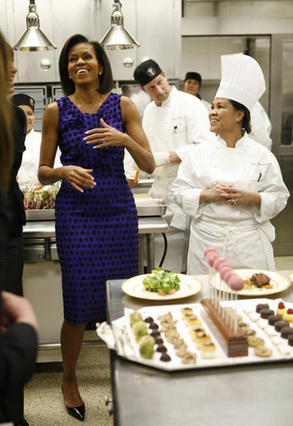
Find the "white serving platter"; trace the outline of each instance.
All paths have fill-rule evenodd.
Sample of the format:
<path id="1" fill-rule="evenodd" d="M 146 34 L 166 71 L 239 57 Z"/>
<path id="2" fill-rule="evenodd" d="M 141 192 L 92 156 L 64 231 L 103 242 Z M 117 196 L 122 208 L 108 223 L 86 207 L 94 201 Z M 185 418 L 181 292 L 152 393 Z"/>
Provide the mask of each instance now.
<path id="1" fill-rule="evenodd" d="M 255 354 L 254 348 L 248 347 L 248 356 L 228 357 L 227 352 L 227 343 L 201 304 L 190 304 L 168 305 L 145 307 L 138 310 L 144 319 L 150 315 L 159 325 L 159 316 L 169 312 L 171 312 L 174 319 L 177 320 L 177 329 L 188 346 L 188 350 L 196 354 L 196 362 L 193 364 L 182 364 L 181 359 L 177 356 L 173 345 L 168 343 L 164 337 L 164 333 L 161 333 L 165 345 L 171 358 L 171 362 L 164 362 L 160 360 L 161 353 L 155 352 L 153 359 L 146 359 L 140 356 L 138 343 L 135 340 L 134 335 L 131 329 L 129 317 L 133 311 L 125 308 L 125 315 L 112 323 L 112 328 L 117 354 L 131 361 L 165 371 L 177 371 L 191 369 L 197 369 L 271 362 L 288 361 L 293 361 L 293 347 L 288 345 L 288 340 L 281 337 L 279 332 L 275 332 L 273 326 L 269 325 L 267 320 L 260 318 L 260 315 L 256 313 L 256 306 L 260 303 L 267 303 L 272 310 L 276 311 L 278 304 L 282 299 L 270 300 L 272 299 L 254 299 L 244 300 L 245 299 L 231 302 L 222 302 L 222 306 L 235 308 L 238 315 L 242 315 L 242 321 L 250 324 L 251 328 L 256 331 L 257 336 L 261 338 L 265 341 L 265 346 L 272 350 L 272 355 L 266 358 L 260 357 Z M 212 341 L 216 347 L 216 358 L 210 359 L 202 359 L 200 351 L 191 338 L 187 328 L 182 318 L 181 309 L 185 307 L 191 307 L 193 311 L 200 319 L 205 332 L 210 335 Z M 293 304 L 285 303 L 286 308 L 293 308 Z M 103 340 L 103 335 L 99 335 L 99 329 L 96 330 L 98 334 Z"/>

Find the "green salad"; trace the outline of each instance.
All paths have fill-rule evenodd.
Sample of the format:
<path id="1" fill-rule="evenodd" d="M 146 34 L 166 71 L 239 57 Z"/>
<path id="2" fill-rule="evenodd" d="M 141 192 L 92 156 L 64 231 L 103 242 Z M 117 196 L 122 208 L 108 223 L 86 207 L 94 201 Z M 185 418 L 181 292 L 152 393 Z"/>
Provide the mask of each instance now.
<path id="1" fill-rule="evenodd" d="M 149 291 L 156 292 L 163 295 L 168 294 L 173 294 L 180 289 L 180 279 L 176 273 L 163 271 L 159 266 L 152 271 L 152 274 L 147 275 L 142 282 L 144 286 L 145 290 Z"/>

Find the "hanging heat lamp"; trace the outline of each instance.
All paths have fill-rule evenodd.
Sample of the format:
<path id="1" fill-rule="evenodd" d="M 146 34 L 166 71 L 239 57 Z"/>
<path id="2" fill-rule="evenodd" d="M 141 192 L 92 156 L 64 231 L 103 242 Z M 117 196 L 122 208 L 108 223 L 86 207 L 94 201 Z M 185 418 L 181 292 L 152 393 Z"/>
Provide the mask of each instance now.
<path id="1" fill-rule="evenodd" d="M 35 0 L 30 0 L 29 8 L 29 12 L 26 17 L 27 29 L 13 48 L 14 50 L 21 51 L 45 51 L 55 49 L 57 48 L 45 35 L 40 28 L 40 20 L 36 10 Z"/>
<path id="2" fill-rule="evenodd" d="M 119 50 L 128 49 L 136 47 L 140 47 L 140 45 L 131 35 L 124 26 L 124 19 L 123 15 L 121 11 L 122 5 L 119 0 L 115 0 L 113 6 L 113 10 L 111 16 L 111 27 L 100 41 L 100 42 L 106 49 L 115 50 Z"/>

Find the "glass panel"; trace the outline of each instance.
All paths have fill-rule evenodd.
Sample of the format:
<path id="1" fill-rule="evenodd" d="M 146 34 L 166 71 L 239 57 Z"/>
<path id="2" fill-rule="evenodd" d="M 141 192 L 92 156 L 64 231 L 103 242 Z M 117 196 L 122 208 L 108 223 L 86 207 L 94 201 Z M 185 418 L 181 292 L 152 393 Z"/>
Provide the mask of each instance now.
<path id="1" fill-rule="evenodd" d="M 283 45 L 282 78 L 282 136 L 281 141 L 282 145 L 293 145 L 293 84 L 293 39 L 284 42 Z"/>
<path id="2" fill-rule="evenodd" d="M 278 72 L 273 74 L 275 77 L 274 84 L 281 88 L 280 99 L 274 94 L 271 102 L 281 106 L 280 117 L 280 127 L 278 130 L 281 141 L 281 145 L 277 155 L 282 172 L 284 181 L 290 193 L 290 197 L 286 207 L 272 222 L 276 229 L 276 238 L 274 245 L 275 255 L 281 256 L 282 255 L 293 256 L 293 228 L 292 224 L 293 210 L 293 132 L 292 128 L 293 108 L 293 36 L 280 36 L 280 44 L 275 45 L 281 51 L 277 52 L 278 57 L 282 62 L 281 66 L 277 61 L 275 55 L 272 64 Z M 278 114 L 276 108 L 273 113 Z M 280 78 L 280 87 L 277 83 Z"/>

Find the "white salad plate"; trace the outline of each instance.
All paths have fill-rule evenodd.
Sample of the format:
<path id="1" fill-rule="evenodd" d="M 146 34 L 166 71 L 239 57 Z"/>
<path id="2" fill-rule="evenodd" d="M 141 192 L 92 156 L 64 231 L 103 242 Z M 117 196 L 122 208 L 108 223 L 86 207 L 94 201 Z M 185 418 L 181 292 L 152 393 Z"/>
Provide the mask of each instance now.
<path id="1" fill-rule="evenodd" d="M 122 291 L 128 295 L 136 298 L 152 300 L 157 300 L 162 302 L 165 300 L 174 300 L 188 297 L 196 294 L 201 291 L 203 286 L 202 282 L 195 278 L 191 276 L 183 274 L 177 274 L 180 280 L 180 289 L 173 294 L 160 295 L 160 294 L 146 290 L 145 289 L 142 281 L 146 276 L 152 274 L 143 274 L 131 278 L 123 282 L 121 287 Z"/>

